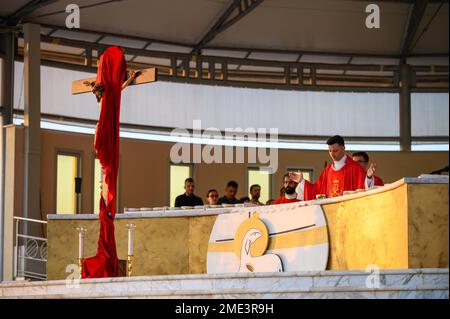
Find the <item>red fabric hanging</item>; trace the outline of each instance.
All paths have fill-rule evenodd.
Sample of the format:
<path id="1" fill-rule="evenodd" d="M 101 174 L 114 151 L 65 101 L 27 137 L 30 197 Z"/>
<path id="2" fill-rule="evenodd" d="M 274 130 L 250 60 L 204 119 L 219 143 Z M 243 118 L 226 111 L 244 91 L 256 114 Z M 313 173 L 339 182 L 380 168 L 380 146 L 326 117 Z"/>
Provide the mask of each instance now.
<path id="1" fill-rule="evenodd" d="M 100 117 L 97 125 L 94 144 L 96 153 L 102 167 L 107 187 L 107 198 L 104 202 L 102 195 L 100 199 L 100 232 L 98 242 L 98 247 L 96 256 L 84 259 L 82 270 L 82 278 L 89 278 L 112 277 L 118 276 L 118 260 L 116 249 L 114 230 L 114 221 L 116 209 L 116 187 L 119 159 L 119 129 L 120 107 L 122 84 L 124 80 L 127 69 L 123 51 L 118 46 L 108 47 L 101 57 L 97 72 L 96 85 L 103 85 L 104 87 L 101 103 Z"/>

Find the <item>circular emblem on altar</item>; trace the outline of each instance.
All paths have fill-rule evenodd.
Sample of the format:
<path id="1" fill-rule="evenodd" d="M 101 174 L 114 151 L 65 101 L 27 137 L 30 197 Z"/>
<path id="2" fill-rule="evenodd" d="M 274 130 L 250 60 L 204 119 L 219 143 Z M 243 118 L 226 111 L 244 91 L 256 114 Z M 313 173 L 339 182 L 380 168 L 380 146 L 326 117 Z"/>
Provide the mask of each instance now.
<path id="1" fill-rule="evenodd" d="M 234 239 L 234 251 L 238 258 L 241 258 L 242 248 L 245 244 L 244 239 L 253 240 L 249 248 L 249 252 L 252 257 L 258 257 L 263 255 L 267 248 L 269 240 L 269 234 L 266 226 L 263 221 L 259 218 L 260 216 L 258 212 L 255 212 L 250 219 L 246 220 L 240 224 L 235 234 Z"/>
<path id="2" fill-rule="evenodd" d="M 208 244 L 207 261 L 207 273 L 267 272 L 302 271 L 316 271 L 325 270 L 328 262 L 328 254 L 329 246 L 326 220 L 321 205 L 302 206 L 296 203 L 282 205 L 258 207 L 253 209 L 244 207 L 236 209 L 232 212 L 218 215 L 211 232 Z"/>

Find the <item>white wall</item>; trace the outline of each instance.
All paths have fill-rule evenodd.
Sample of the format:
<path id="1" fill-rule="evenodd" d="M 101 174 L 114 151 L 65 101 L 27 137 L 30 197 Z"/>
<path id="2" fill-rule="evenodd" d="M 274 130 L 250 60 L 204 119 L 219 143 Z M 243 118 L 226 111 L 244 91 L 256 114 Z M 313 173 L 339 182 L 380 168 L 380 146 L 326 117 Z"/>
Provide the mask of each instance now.
<path id="1" fill-rule="evenodd" d="M 340 134 L 346 136 L 399 136 L 399 128 L 398 94 L 384 93 L 344 93 L 308 92 L 237 88 L 164 82 L 129 87 L 125 90 L 122 98 L 121 123 L 168 127 L 192 128 L 193 120 L 202 119 L 202 128 L 213 127 L 223 130 L 227 128 L 279 128 L 279 134 L 306 135 L 329 135 Z M 99 110 L 95 98 L 90 94 L 71 96 L 71 84 L 73 80 L 94 76 L 94 74 L 47 67 L 41 67 L 42 87 L 41 112 L 90 119 L 98 119 Z M 448 135 L 448 94 L 422 94 L 413 96 L 413 134 Z M 15 105 L 23 109 L 23 63 L 16 63 L 15 92 Z"/>
<path id="2" fill-rule="evenodd" d="M 412 136 L 449 136 L 449 93 L 413 93 L 411 98 L 412 126 Z"/>

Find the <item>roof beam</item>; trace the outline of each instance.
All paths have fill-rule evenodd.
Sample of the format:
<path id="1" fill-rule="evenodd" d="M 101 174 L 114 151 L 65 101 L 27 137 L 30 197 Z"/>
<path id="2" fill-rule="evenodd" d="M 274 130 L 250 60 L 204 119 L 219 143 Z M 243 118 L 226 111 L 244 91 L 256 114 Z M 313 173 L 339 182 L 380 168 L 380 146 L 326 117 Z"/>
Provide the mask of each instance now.
<path id="1" fill-rule="evenodd" d="M 237 64 L 273 67 L 283 67 L 293 62 L 247 59 L 226 57 L 206 56 L 202 56 L 203 61 L 225 61 L 231 64 Z M 346 69 L 350 70 L 367 71 L 379 71 L 381 66 L 377 64 L 340 64 L 318 63 L 299 63 L 307 68 L 315 65 L 318 69 L 335 70 L 342 70 Z M 63 38 L 51 37 L 45 35 L 41 35 L 41 42 L 54 43 L 56 38 L 58 40 L 58 44 L 72 47 L 85 49 L 88 48 L 95 50 L 103 49 L 108 47 L 108 45 L 99 43 L 95 43 L 77 40 L 71 40 Z M 157 51 L 142 49 L 131 48 L 125 47 L 126 54 L 169 59 L 175 57 L 181 60 L 191 58 L 191 54 L 173 52 Z M 392 64 L 390 65 L 383 65 L 384 71 L 397 71 L 399 66 Z M 430 66 L 411 66 L 417 71 L 426 72 L 430 70 Z M 435 66 L 434 72 L 448 72 L 448 66 Z"/>
<path id="2" fill-rule="evenodd" d="M 282 49 L 263 48 L 249 47 L 237 47 L 215 46 L 207 46 L 203 49 L 226 51 L 243 51 L 248 52 L 248 51 L 265 53 L 284 54 L 304 55 L 325 56 L 331 56 L 348 57 L 352 56 L 355 57 L 376 58 L 399 59 L 401 55 L 397 54 L 368 53 L 348 52 L 320 51 L 300 50 L 302 49 L 297 50 L 291 49 L 292 50 Z M 439 54 L 440 57 L 445 54 Z M 446 53 L 445 56 L 449 56 Z"/>
<path id="3" fill-rule="evenodd" d="M 288 50 L 248 47 L 242 47 L 238 48 L 234 47 L 212 46 L 205 46 L 204 49 L 234 51 L 244 51 L 244 53 L 249 51 L 256 52 L 283 54 L 293 54 L 297 55 L 301 54 L 305 55 L 328 56 L 343 56 L 348 57 L 352 56 L 356 57 L 377 58 L 389 58 L 400 59 L 400 54 L 361 53 L 353 52 L 343 52 L 321 51 L 292 50 Z M 95 43 L 99 42 L 103 37 L 108 36 L 131 39 L 141 41 L 158 43 L 189 48 L 194 48 L 193 44 L 163 40 L 164 39 L 147 38 L 135 36 L 128 36 L 118 33 L 104 32 L 85 29 L 81 29 L 79 30 L 72 30 L 69 32 L 94 34 L 99 37 Z M 448 57 L 448 53 L 425 53 L 421 54 L 412 54 L 409 56 L 420 57 Z M 41 24 L 41 27 L 67 31 L 66 27 L 50 24 Z M 0 24 L 0 33 L 2 28 Z"/>
<path id="4" fill-rule="evenodd" d="M 248 14 L 263 2 L 265 0 L 231 0 L 228 6 L 224 12 L 219 17 L 213 25 L 202 38 L 195 46 L 192 51 L 193 54 L 199 54 L 204 46 L 210 42 L 220 33 L 224 31 L 231 26 L 236 23 L 241 19 Z M 238 13 L 233 17 L 231 16 L 235 13 Z"/>
<path id="5" fill-rule="evenodd" d="M 24 18 L 30 14 L 34 11 L 40 8 L 55 2 L 59 0 L 31 0 L 14 12 L 4 19 L 2 22 L 3 25 L 11 26 L 15 26 L 16 25 Z"/>
<path id="6" fill-rule="evenodd" d="M 405 36 L 404 35 L 403 42 L 401 52 L 401 63 L 405 63 L 408 56 L 409 56 L 411 47 L 419 26 L 423 18 L 426 8 L 427 8 L 428 0 L 417 0 L 412 6 L 408 19 Z"/>

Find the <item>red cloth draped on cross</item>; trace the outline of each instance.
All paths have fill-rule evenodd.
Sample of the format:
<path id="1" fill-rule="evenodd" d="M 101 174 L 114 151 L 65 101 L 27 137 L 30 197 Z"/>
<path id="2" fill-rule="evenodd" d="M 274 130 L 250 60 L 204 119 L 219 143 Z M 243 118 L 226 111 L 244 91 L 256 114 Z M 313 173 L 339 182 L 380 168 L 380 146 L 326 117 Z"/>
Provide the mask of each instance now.
<path id="1" fill-rule="evenodd" d="M 92 257 L 84 259 L 82 269 L 82 278 L 114 277 L 118 275 L 118 259 L 116 249 L 114 229 L 114 221 L 116 209 L 116 187 L 119 159 L 119 126 L 121 94 L 122 86 L 126 73 L 127 69 L 123 51 L 118 46 L 114 46 L 108 48 L 101 56 L 97 71 L 96 86 L 102 87 L 103 91 L 101 101 L 101 106 L 100 115 L 96 131 L 96 135 L 94 143 L 96 153 L 102 167 L 107 187 L 107 195 L 106 202 L 101 195 L 100 202 L 100 232 L 98 242 L 97 254 Z"/>

